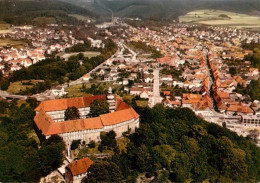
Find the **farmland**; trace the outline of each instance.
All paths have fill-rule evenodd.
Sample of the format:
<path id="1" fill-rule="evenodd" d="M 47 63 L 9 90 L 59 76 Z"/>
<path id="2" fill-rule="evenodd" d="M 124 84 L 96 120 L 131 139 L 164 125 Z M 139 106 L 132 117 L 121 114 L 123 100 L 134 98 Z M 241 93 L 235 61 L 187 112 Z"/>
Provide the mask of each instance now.
<path id="1" fill-rule="evenodd" d="M 10 33 L 11 31 L 10 26 L 9 28 L 9 24 L 1 23 L 0 21 L 0 34 L 5 33 Z"/>
<path id="2" fill-rule="evenodd" d="M 232 12 L 217 10 L 212 10 L 206 9 L 204 10 L 198 10 L 190 12 L 183 16 L 179 17 L 180 22 L 184 22 L 195 23 L 210 25 L 220 25 L 234 27 L 246 29 L 250 29 L 259 30 L 260 28 L 260 17 L 243 14 L 236 13 Z"/>
<path id="3" fill-rule="evenodd" d="M 11 46 L 19 49 L 24 47 L 27 43 L 23 41 L 18 40 L 20 41 L 18 41 L 9 39 L 0 39 L 0 46 L 4 47 L 5 46 Z"/>

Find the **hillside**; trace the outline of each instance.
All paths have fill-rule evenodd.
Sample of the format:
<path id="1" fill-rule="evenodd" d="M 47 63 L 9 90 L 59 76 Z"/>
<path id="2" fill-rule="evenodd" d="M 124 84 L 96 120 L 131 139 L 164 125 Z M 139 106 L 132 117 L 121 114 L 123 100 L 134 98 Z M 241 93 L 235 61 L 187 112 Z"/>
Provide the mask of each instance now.
<path id="1" fill-rule="evenodd" d="M 115 16 L 126 17 L 136 17 L 154 19 L 169 19 L 176 18 L 189 12 L 194 10 L 205 9 L 215 9 L 248 14 L 259 12 L 260 10 L 259 2 L 256 0 L 244 1 L 246 0 L 196 0 L 198 1 L 192 0 L 140 0 L 96 0 L 92 1 L 82 0 L 62 0 L 82 7 L 83 7 L 92 11 L 99 12 L 100 15 L 106 15 L 110 14 L 110 10 L 114 11 Z"/>
<path id="2" fill-rule="evenodd" d="M 0 0 L 0 19 L 8 23 L 20 25 L 18 24 L 33 24 L 41 22 L 52 23 L 73 23 L 76 19 L 67 15 L 72 14 L 77 14 L 86 16 L 91 17 L 98 17 L 93 13 L 85 9 L 65 2 L 46 0 L 39 1 L 33 0 L 12 0 L 8 1 L 4 0 Z"/>
<path id="3" fill-rule="evenodd" d="M 122 175 L 122 179 L 128 182 L 135 182 L 136 179 L 147 179 L 147 182 L 242 182 L 256 182 L 260 180 L 260 149 L 252 143 L 250 139 L 239 136 L 235 133 L 227 129 L 205 121 L 198 117 L 189 108 L 175 109 L 165 108 L 161 105 L 156 105 L 153 109 L 147 108 L 136 109 L 140 115 L 141 125 L 133 135 L 127 135 L 129 142 L 126 146 L 125 152 L 118 153 L 117 146 L 113 149 L 115 153 L 112 159 L 111 165 L 115 164 L 118 165 L 115 169 L 119 169 L 118 175 Z M 84 182 L 105 182 L 109 182 L 109 178 L 104 180 L 102 176 L 98 176 L 99 172 L 92 172 L 89 170 L 90 173 L 96 175 L 87 177 Z M 149 179 L 153 176 L 153 180 Z"/>

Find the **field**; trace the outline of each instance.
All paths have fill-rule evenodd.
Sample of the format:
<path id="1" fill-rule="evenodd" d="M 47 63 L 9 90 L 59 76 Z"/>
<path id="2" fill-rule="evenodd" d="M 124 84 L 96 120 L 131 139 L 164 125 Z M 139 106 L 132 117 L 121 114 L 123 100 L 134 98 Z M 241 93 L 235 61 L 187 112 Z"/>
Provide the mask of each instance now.
<path id="1" fill-rule="evenodd" d="M 85 57 L 90 57 L 88 58 L 94 57 L 100 55 L 100 52 L 88 51 L 84 52 L 80 52 L 68 53 L 61 53 L 57 54 L 57 56 L 61 56 L 59 57 L 66 59 L 64 60 L 68 60 L 69 57 L 75 55 L 80 54 L 78 53 L 83 53 Z"/>
<path id="2" fill-rule="evenodd" d="M 243 14 L 240 14 L 232 12 L 217 10 L 211 10 L 208 9 L 204 10 L 198 10 L 190 12 L 183 16 L 179 17 L 180 22 L 184 22 L 197 23 L 209 25 L 221 25 L 240 28 L 249 29 L 256 29 L 260 30 L 260 17 Z"/>
<path id="3" fill-rule="evenodd" d="M 88 22 L 89 21 L 93 21 L 93 19 L 87 16 L 85 16 L 77 14 L 69 14 L 69 16 L 76 18 L 78 20 Z"/>
<path id="4" fill-rule="evenodd" d="M 30 84 L 29 82 L 28 84 L 29 80 L 25 80 L 23 81 L 19 81 L 11 83 L 7 91 L 9 93 L 13 94 L 17 94 L 21 91 L 25 91 L 26 89 L 31 88 L 37 83 L 40 81 L 36 80 L 31 80 Z"/>
<path id="5" fill-rule="evenodd" d="M 6 24 L 2 22 L 1 24 L 0 22 L 0 34 L 5 33 L 9 33 L 13 31 L 11 30 L 9 24 Z"/>
<path id="6" fill-rule="evenodd" d="M 0 39 L 0 46 L 3 46 L 1 47 L 6 46 L 10 46 L 20 49 L 24 47 L 27 43 L 23 41 L 19 41 L 8 39 Z"/>
<path id="7" fill-rule="evenodd" d="M 77 85 L 71 86 L 65 89 L 66 92 L 68 92 L 68 97 L 80 97 L 84 95 L 86 95 L 86 93 L 81 91 L 82 85 L 83 84 L 81 84 Z M 94 83 L 85 83 L 86 88 L 88 88 Z"/>

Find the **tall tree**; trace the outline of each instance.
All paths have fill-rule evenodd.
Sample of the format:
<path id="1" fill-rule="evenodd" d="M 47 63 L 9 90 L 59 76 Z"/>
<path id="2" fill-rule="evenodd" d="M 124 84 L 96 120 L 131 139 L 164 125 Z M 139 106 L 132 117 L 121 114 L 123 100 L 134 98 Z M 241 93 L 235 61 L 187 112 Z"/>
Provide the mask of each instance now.
<path id="1" fill-rule="evenodd" d="M 108 183 L 117 182 L 122 182 L 122 174 L 119 168 L 115 163 L 106 161 L 98 161 L 91 165 L 87 172 L 88 174 L 88 176 L 81 181 L 84 183 L 93 183 L 91 182 L 100 183 L 106 182 Z"/>
<path id="2" fill-rule="evenodd" d="M 64 116 L 65 114 L 65 120 L 73 120 L 81 118 L 80 117 L 79 111 L 76 107 L 72 106 L 74 107 L 68 107 L 66 110 Z"/>
<path id="3" fill-rule="evenodd" d="M 90 116 L 95 117 L 100 116 L 98 115 L 104 114 L 109 112 L 109 106 L 108 102 L 102 99 L 96 99 L 98 100 L 94 100 L 90 105 Z"/>

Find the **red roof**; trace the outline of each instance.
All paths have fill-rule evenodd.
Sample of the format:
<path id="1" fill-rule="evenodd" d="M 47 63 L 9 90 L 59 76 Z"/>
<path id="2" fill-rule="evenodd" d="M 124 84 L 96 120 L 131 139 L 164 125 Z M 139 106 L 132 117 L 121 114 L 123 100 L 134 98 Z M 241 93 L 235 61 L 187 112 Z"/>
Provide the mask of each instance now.
<path id="1" fill-rule="evenodd" d="M 93 96 L 87 96 L 79 97 L 64 99 L 59 99 L 42 101 L 39 105 L 35 110 L 36 111 L 40 111 L 41 109 L 47 112 L 50 111 L 54 111 L 65 110 L 69 107 L 83 108 L 86 107 L 90 106 L 90 105 L 94 100 L 99 99 L 106 99 L 106 95 L 97 95 Z"/>
<path id="2" fill-rule="evenodd" d="M 68 132 L 87 130 L 94 129 L 101 129 L 105 126 L 108 126 L 117 124 L 125 122 L 130 120 L 139 118 L 139 116 L 135 111 L 135 110 L 123 102 L 121 98 L 117 96 L 116 98 L 117 100 L 117 111 L 114 112 L 101 115 L 99 117 L 82 119 L 73 120 L 60 122 L 54 122 L 54 120 L 42 109 L 40 109 L 39 113 L 35 116 L 34 120 L 36 125 L 37 125 L 38 129 L 42 131 L 42 134 L 47 136 L 49 135 L 60 134 Z M 90 102 L 86 102 L 84 103 L 88 103 Z M 94 97 L 90 98 L 93 99 Z M 62 99 L 65 100 L 67 99 Z"/>
<path id="3" fill-rule="evenodd" d="M 94 162 L 90 159 L 86 157 L 87 158 L 84 158 L 74 161 L 69 164 L 68 164 L 66 168 L 70 170 L 71 171 L 73 176 L 75 176 L 81 174 L 86 173 L 89 168 L 93 163 Z"/>

